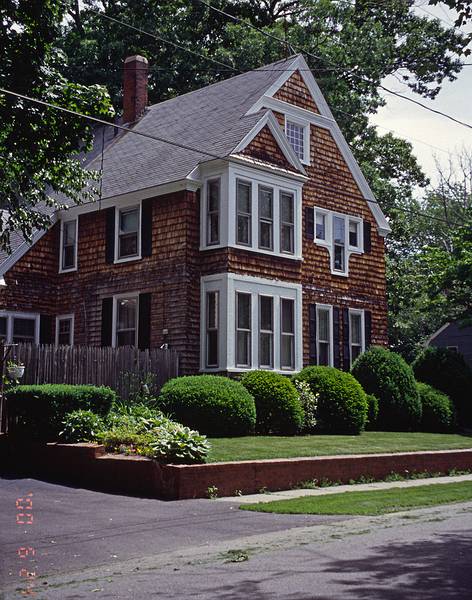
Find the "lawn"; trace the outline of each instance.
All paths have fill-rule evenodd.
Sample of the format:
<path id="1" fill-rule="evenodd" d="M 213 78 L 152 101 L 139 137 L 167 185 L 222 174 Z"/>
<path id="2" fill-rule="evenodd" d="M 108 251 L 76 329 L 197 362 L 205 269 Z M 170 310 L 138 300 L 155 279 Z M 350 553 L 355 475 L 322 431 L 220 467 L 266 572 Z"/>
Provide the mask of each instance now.
<path id="1" fill-rule="evenodd" d="M 448 503 L 472 500 L 472 480 L 458 483 L 437 484 L 406 488 L 393 488 L 385 490 L 348 492 L 318 496 L 307 496 L 293 499 L 245 505 L 240 506 L 241 509 L 254 511 L 287 514 L 357 515 L 377 515 Z"/>
<path id="2" fill-rule="evenodd" d="M 397 432 L 365 432 L 358 436 L 333 435 L 293 436 L 289 437 L 277 436 L 259 436 L 224 438 L 211 438 L 210 462 L 215 462 L 317 456 L 348 454 L 379 453 L 438 450 L 472 448 L 472 436 L 466 436 L 454 434 L 413 433 Z"/>

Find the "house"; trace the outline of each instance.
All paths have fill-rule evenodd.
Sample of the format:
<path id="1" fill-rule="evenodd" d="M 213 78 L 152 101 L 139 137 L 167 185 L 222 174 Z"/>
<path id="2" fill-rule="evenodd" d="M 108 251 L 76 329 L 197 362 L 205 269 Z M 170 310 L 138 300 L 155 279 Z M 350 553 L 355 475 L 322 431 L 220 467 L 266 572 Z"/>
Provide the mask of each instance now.
<path id="1" fill-rule="evenodd" d="M 458 352 L 463 355 L 466 362 L 472 369 L 472 326 L 462 326 L 457 322 L 448 322 L 440 328 L 427 340 L 426 345 L 451 349 Z"/>
<path id="2" fill-rule="evenodd" d="M 32 246 L 17 237 L 11 256 L 2 256 L 0 276 L 6 285 L 0 292 L 0 335 L 8 341 L 88 345 L 137 345 L 142 348 L 168 346 L 178 350 L 182 373 L 235 372 L 258 368 L 290 373 L 308 364 L 332 365 L 345 369 L 370 344 L 387 345 L 386 293 L 384 239 L 391 230 L 302 55 L 295 56 L 149 107 L 147 103 L 147 60 L 139 56 L 127 58 L 124 79 L 124 123 L 146 136 L 106 130 L 103 157 L 98 153 L 88 167 L 98 169 L 103 158 L 102 194 L 98 202 L 72 206 L 55 214 L 52 228 L 35 234 Z"/>

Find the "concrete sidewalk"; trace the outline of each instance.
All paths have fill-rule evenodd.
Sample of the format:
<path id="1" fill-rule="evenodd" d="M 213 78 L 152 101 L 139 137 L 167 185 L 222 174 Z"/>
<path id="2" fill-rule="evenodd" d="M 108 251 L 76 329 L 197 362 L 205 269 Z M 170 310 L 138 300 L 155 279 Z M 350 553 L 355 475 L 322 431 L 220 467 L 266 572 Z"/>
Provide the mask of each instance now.
<path id="1" fill-rule="evenodd" d="M 243 504 L 262 502 L 271 502 L 277 500 L 284 500 L 308 496 L 316 496 L 355 491 L 367 491 L 396 488 L 403 488 L 434 484 L 443 484 L 460 482 L 465 481 L 472 481 L 472 474 L 467 475 L 451 476 L 446 476 L 430 478 L 383 482 L 378 482 L 363 484 L 341 485 L 311 489 L 312 488 L 301 488 L 284 491 L 271 492 L 239 496 L 218 498 L 217 502 L 227 502 Z"/>

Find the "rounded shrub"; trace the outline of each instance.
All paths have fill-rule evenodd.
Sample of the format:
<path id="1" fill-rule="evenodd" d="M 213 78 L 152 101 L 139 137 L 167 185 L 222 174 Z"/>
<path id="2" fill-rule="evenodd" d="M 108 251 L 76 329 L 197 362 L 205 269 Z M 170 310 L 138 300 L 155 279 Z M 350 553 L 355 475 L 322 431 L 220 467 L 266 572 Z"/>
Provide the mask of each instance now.
<path id="1" fill-rule="evenodd" d="M 448 396 L 429 385 L 424 383 L 418 382 L 417 387 L 422 407 L 422 411 L 421 430 L 427 432 L 447 432 L 453 430 L 455 423 L 455 415 L 454 406 L 451 400 Z"/>
<path id="2" fill-rule="evenodd" d="M 449 396 L 457 410 L 459 422 L 463 425 L 472 425 L 472 371 L 460 353 L 450 349 L 435 347 L 428 347 L 417 357 L 412 366 L 417 380 L 427 384 Z"/>
<path id="3" fill-rule="evenodd" d="M 399 431 L 411 430 L 418 427 L 421 417 L 421 405 L 412 369 L 401 356 L 384 348 L 372 347 L 357 358 L 352 367 L 351 372 L 360 383 L 367 394 L 372 394 L 379 400 L 379 409 L 377 421 L 377 427 L 382 430 Z"/>
<path id="4" fill-rule="evenodd" d="M 326 432 L 335 433 L 357 434 L 361 432 L 366 424 L 368 407 L 365 393 L 361 386 L 351 374 L 339 370 L 332 367 L 316 366 L 309 366 L 294 376 L 294 381 L 305 381 L 309 384 L 312 391 L 318 396 L 317 415 L 317 423 L 319 428 Z"/>
<path id="5" fill-rule="evenodd" d="M 274 434 L 291 435 L 296 433 L 302 428 L 304 421 L 304 413 L 296 390 L 291 381 L 283 375 L 268 371 L 259 370 L 248 372 L 242 376 L 241 382 L 254 398 L 256 409 L 256 432 L 262 434 Z"/>
<path id="6" fill-rule="evenodd" d="M 256 420 L 256 412 L 254 399 L 244 386 L 239 382 L 222 376 L 204 375 L 179 377 L 170 380 L 163 386 L 158 401 L 158 408 L 181 423 L 207 435 L 218 436 L 227 436 L 248 435 L 254 432 Z"/>
<path id="7" fill-rule="evenodd" d="M 367 425 L 366 423 L 367 428 L 371 430 L 375 429 L 377 422 L 379 410 L 379 402 L 376 396 L 372 394 L 367 394 L 366 397 L 368 405 Z"/>

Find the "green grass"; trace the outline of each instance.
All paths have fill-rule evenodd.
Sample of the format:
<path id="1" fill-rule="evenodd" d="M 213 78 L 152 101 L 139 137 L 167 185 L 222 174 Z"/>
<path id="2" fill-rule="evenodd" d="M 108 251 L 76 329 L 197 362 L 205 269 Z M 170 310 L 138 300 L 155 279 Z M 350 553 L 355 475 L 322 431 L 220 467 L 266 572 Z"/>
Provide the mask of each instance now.
<path id="1" fill-rule="evenodd" d="M 244 510 L 285 514 L 357 515 L 377 515 L 448 503 L 472 500 L 472 481 L 456 483 L 426 485 L 408 488 L 393 488 L 385 490 L 367 491 L 358 491 L 316 496 L 307 496 L 286 500 L 244 505 L 239 507 Z"/>
<path id="2" fill-rule="evenodd" d="M 210 462 L 253 460 L 279 458 L 337 455 L 344 454 L 379 453 L 456 449 L 472 448 L 472 436 L 466 436 L 454 434 L 415 433 L 395 432 L 365 432 L 358 436 L 340 435 L 285 436 L 256 436 L 225 438 L 211 438 Z"/>

